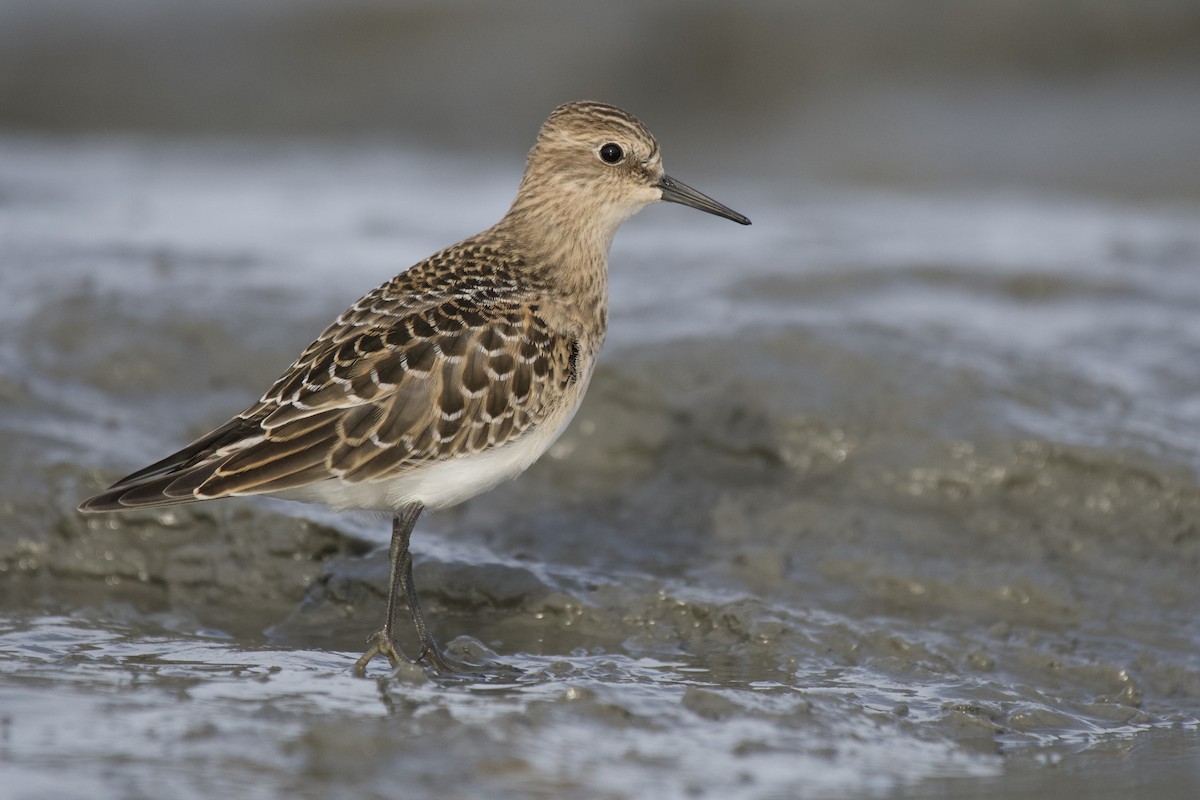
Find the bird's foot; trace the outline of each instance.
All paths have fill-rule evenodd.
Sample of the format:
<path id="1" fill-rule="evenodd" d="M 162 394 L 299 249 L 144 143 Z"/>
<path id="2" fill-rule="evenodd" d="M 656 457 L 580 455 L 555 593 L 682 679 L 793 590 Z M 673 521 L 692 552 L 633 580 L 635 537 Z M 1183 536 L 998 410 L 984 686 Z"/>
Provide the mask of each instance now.
<path id="1" fill-rule="evenodd" d="M 394 669 L 407 659 L 394 642 L 389 631 L 385 629 L 380 629 L 367 638 L 368 649 L 356 662 L 353 669 L 355 674 L 360 677 L 365 676 L 366 667 L 376 656 L 384 655 Z"/>
<path id="2" fill-rule="evenodd" d="M 513 680 L 524 673 L 518 668 L 492 661 L 478 664 L 447 656 L 433 640 L 425 641 L 418 657 L 410 661 L 396 645 L 391 636 L 385 629 L 379 629 L 367 639 L 368 649 L 355 663 L 353 671 L 356 676 L 364 678 L 368 664 L 378 656 L 385 656 L 394 670 L 405 662 L 421 665 L 438 678 L 451 681 L 481 682 Z M 489 652 L 480 646 L 481 651 Z"/>
<path id="3" fill-rule="evenodd" d="M 487 671 L 488 667 L 459 660 L 447 656 L 433 641 L 424 644 L 420 653 L 417 658 L 417 662 L 424 662 L 434 670 L 440 677 L 473 676 Z"/>
<path id="4" fill-rule="evenodd" d="M 522 675 L 523 671 L 516 667 L 488 659 L 493 653 L 485 647 L 475 642 L 477 652 L 471 652 L 472 648 L 467 648 L 469 655 L 486 659 L 481 663 L 473 663 L 448 656 L 434 641 L 430 640 L 423 643 L 421 652 L 416 661 L 426 663 L 439 677 L 444 679 L 487 682 L 513 680 Z M 462 641 L 474 641 L 463 637 Z"/>

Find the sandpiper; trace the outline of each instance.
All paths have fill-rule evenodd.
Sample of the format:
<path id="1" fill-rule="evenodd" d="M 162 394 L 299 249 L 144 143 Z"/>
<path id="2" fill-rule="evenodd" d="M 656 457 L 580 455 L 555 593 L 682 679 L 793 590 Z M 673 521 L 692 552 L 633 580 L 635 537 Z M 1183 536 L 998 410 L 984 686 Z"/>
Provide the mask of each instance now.
<path id="1" fill-rule="evenodd" d="M 126 477 L 79 506 L 84 512 L 160 507 L 224 497 L 265 494 L 346 509 L 369 509 L 391 513 L 390 572 L 385 620 L 354 667 L 359 675 L 377 654 L 398 667 L 403 656 L 393 637 L 396 609 L 402 594 L 421 645 L 417 660 L 445 675 L 471 668 L 445 657 L 423 619 L 412 575 L 410 536 L 421 511 L 452 506 L 523 472 L 555 441 L 575 414 L 588 385 L 607 326 L 607 255 L 620 222 L 658 200 L 679 203 L 748 225 L 747 218 L 665 174 L 655 138 L 639 120 L 614 106 L 585 101 L 561 105 L 545 121 L 531 150 L 515 201 L 495 226 L 427 258 L 364 296 L 330 325 L 252 406 L 181 450 Z"/>

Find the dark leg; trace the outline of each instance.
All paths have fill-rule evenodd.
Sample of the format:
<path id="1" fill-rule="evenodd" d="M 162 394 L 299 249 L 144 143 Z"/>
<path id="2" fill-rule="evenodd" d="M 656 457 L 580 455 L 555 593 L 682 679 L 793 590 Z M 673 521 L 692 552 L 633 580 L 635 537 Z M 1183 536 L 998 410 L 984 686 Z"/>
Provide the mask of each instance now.
<path id="1" fill-rule="evenodd" d="M 415 598 L 415 592 L 411 592 L 411 555 L 409 551 L 409 541 L 416 521 L 424 508 L 421 504 L 415 503 L 404 508 L 400 515 L 393 517 L 393 528 L 389 551 L 390 565 L 388 595 L 384 626 L 368 638 L 368 649 L 353 667 L 356 674 L 363 675 L 368 664 L 376 655 L 384 655 L 394 668 L 406 659 L 395 644 L 393 632 L 396 608 L 400 593 L 404 592 L 406 598 Z M 414 622 L 419 621 L 418 630 L 422 635 L 422 647 L 426 648 L 425 639 L 429 637 L 418 611 L 414 615 Z M 413 600 L 409 599 L 411 613 Z"/>
<path id="2" fill-rule="evenodd" d="M 400 587 L 404 593 L 412 621 L 418 635 L 421 647 L 417 660 L 426 659 L 440 674 L 445 676 L 457 673 L 472 672 L 480 669 L 475 666 L 447 659 L 441 651 L 423 619 L 418 596 L 412 576 L 412 554 L 406 549 L 401 558 Z"/>
<path id="3" fill-rule="evenodd" d="M 413 528 L 424 507 L 417 502 L 404 508 L 399 515 L 393 518 L 393 531 L 389 550 L 390 562 L 388 597 L 384 626 L 368 638 L 368 649 L 357 661 L 354 668 L 356 675 L 364 676 L 366 667 L 376 655 L 385 655 L 393 667 L 398 666 L 405 657 L 396 645 L 394 638 L 394 622 L 399 599 L 402 593 L 419 640 L 421 649 L 416 661 L 426 660 L 442 676 L 484 671 L 482 667 L 450 659 L 443 654 L 429 630 L 423 616 L 413 578 L 413 561 L 409 545 Z M 508 672 L 513 672 L 512 668 L 504 668 Z"/>

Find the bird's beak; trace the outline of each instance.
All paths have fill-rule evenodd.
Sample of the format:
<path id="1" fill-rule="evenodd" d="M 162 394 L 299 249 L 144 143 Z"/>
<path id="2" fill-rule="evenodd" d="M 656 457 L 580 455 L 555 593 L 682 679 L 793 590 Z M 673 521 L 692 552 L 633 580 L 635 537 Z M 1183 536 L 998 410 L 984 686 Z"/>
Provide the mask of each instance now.
<path id="1" fill-rule="evenodd" d="M 751 221 L 746 217 L 721 204 L 696 190 L 671 177 L 664 175 L 656 186 L 662 190 L 662 201 L 678 203 L 729 219 L 744 225 L 750 225 Z"/>

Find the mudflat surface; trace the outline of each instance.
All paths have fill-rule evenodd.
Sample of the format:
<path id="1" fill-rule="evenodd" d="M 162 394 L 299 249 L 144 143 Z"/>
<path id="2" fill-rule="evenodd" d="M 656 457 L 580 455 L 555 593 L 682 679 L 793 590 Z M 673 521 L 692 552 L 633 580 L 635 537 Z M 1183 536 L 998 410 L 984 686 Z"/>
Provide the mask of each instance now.
<path id="1" fill-rule="evenodd" d="M 15 797 L 392 797 L 647 797 L 1066 797 L 1188 796 L 1197 784 L 1200 737 L 1200 414 L 1194 369 L 1200 349 L 1200 212 L 1191 205 L 959 190 L 890 191 L 812 183 L 799 192 L 673 166 L 672 171 L 755 219 L 749 230 L 675 207 L 652 207 L 620 232 L 612 256 L 612 334 L 586 403 L 562 441 L 521 479 L 453 510 L 423 517 L 414 536 L 418 582 L 438 638 L 466 654 L 484 652 L 525 672 L 507 683 L 438 683 L 413 667 L 356 680 L 347 671 L 382 615 L 386 521 L 275 501 L 226 501 L 162 512 L 82 517 L 72 510 L 82 497 L 189 440 L 249 404 L 326 322 L 362 293 L 427 253 L 489 224 L 507 205 L 521 166 L 382 146 L 181 138 L 0 137 L 0 404 L 0 775 Z"/>

